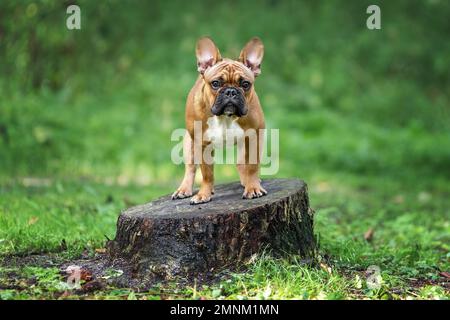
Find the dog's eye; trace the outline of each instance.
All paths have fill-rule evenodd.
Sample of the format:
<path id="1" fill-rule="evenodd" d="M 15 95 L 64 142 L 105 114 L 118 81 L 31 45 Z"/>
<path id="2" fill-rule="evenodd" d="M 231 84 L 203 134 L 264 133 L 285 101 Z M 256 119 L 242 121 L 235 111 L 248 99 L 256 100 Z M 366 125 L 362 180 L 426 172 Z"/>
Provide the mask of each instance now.
<path id="1" fill-rule="evenodd" d="M 245 90 L 247 90 L 251 87 L 251 83 L 249 81 L 245 81 L 245 80 L 241 82 L 241 87 Z"/>
<path id="2" fill-rule="evenodd" d="M 219 80 L 215 80 L 211 82 L 211 87 L 215 90 L 219 89 L 221 84 L 220 85 L 220 81 Z"/>

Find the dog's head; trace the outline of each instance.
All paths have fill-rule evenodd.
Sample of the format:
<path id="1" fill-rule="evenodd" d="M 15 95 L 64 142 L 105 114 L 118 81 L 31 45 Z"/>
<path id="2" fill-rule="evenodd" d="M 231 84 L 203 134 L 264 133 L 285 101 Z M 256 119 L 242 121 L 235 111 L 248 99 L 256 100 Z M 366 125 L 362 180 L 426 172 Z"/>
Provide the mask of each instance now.
<path id="1" fill-rule="evenodd" d="M 263 58 L 264 48 L 263 44 L 259 38 L 254 38 L 249 41 L 242 50 L 238 60 L 234 60 L 222 58 L 218 49 L 214 43 L 210 38 L 200 38 L 197 44 L 196 51 L 198 71 L 202 76 L 203 81 L 205 82 L 204 89 L 205 98 L 207 103 L 211 108 L 212 114 L 218 116 L 222 115 L 242 117 L 246 115 L 248 111 L 248 102 L 254 93 L 254 83 L 255 79 L 261 72 L 261 63 Z"/>

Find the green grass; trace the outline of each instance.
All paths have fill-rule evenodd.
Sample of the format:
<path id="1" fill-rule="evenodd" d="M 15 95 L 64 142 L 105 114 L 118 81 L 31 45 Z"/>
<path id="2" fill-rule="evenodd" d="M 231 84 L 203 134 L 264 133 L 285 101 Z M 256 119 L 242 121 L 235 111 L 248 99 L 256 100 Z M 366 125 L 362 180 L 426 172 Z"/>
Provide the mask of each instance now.
<path id="1" fill-rule="evenodd" d="M 327 179 L 321 176 L 313 177 L 310 182 L 311 205 L 316 209 L 316 232 L 320 239 L 322 262 L 319 267 L 304 266 L 296 257 L 276 259 L 263 255 L 248 265 L 250 271 L 234 275 L 212 286 L 160 288 L 135 293 L 136 298 L 195 298 L 262 299 L 340 299 L 355 298 L 362 299 L 449 298 L 448 287 L 439 273 L 450 269 L 449 258 L 450 226 L 448 219 L 448 200 L 441 195 L 450 192 L 445 181 L 434 180 L 432 184 L 426 182 L 405 184 L 405 181 L 389 180 L 377 177 L 360 177 L 347 174 L 323 174 Z M 102 247 L 106 239 L 114 236 L 115 224 L 118 212 L 130 204 L 145 202 L 172 189 L 168 186 L 107 186 L 87 181 L 66 181 L 38 187 L 9 186 L 10 190 L 0 203 L 1 216 L 0 227 L 1 250 L 3 254 L 56 253 L 62 260 L 77 257 L 83 250 L 93 253 L 94 249 Z M 16 290 L 2 290 L 2 297 L 16 298 L 59 297 L 64 292 L 58 289 L 58 282 L 37 281 L 32 287 L 25 285 Z M 381 268 L 382 286 L 377 291 L 367 288 L 365 270 L 371 265 L 377 265 Z M 128 298 L 132 290 L 108 288 L 103 291 L 79 296 L 83 298 Z M 50 280 L 57 276 L 63 281 L 61 274 L 52 267 L 42 269 L 40 273 L 49 274 Z M 21 281 L 29 282 L 30 268 L 17 268 Z M 364 239 L 365 232 L 371 228 L 375 231 L 370 242 Z M 0 275 L 5 288 L 14 281 Z M 63 295 L 69 299 L 77 296 Z"/>
<path id="2" fill-rule="evenodd" d="M 65 8 L 56 1 L 5 1 L 0 2 L 0 128 L 0 299 L 84 298 L 103 299 L 231 298 L 236 299 L 449 299 L 449 281 L 442 272 L 450 272 L 450 177 L 449 46 L 447 29 L 450 6 L 444 1 L 382 1 L 382 30 L 369 32 L 365 27 L 366 9 L 371 1 L 324 2 L 274 1 L 214 3 L 209 8 L 198 2 L 175 1 L 129 2 L 125 8 L 121 1 L 96 2 L 80 0 L 84 24 L 80 32 L 69 32 L 64 28 Z M 234 57 L 251 36 L 259 35 L 265 43 L 265 56 L 256 87 L 264 110 L 268 127 L 280 129 L 280 170 L 275 177 L 299 177 L 308 182 L 312 207 L 316 210 L 315 228 L 320 240 L 321 265 L 305 266 L 294 256 L 278 260 L 262 254 L 243 273 L 230 275 L 216 284 L 187 286 L 174 283 L 142 292 L 111 287 L 81 295 L 60 286 L 64 279 L 56 263 L 79 257 L 81 253 L 92 255 L 115 235 L 116 220 L 120 210 L 174 191 L 182 176 L 183 168 L 170 163 L 171 131 L 184 126 L 184 100 L 196 77 L 194 50 L 195 40 L 206 33 L 215 39 L 223 55 Z M 374 264 L 380 268 L 382 281 L 380 289 L 369 289 L 365 270 Z M 238 179 L 234 166 L 216 166 L 217 183 Z M 49 262 L 33 263 L 32 255 L 48 256 Z M 366 241 L 364 234 L 372 228 L 374 237 Z"/>
<path id="3" fill-rule="evenodd" d="M 79 254 L 85 249 L 92 249 L 99 248 L 107 238 L 114 238 L 115 222 L 118 212 L 127 206 L 152 199 L 162 188 L 137 188 L 109 187 L 85 181 L 51 182 L 51 186 L 16 187 L 6 186 L 1 189 L 5 195 L 1 198 L 0 235 L 0 253 L 20 255 L 67 251 L 70 257 Z M 35 183 L 40 184 L 39 179 Z"/>

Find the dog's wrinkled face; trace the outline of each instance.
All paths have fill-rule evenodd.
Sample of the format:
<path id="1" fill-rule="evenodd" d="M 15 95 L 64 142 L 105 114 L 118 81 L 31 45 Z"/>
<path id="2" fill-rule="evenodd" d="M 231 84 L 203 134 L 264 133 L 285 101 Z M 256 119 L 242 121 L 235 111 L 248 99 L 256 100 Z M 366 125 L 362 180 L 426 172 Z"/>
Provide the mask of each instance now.
<path id="1" fill-rule="evenodd" d="M 239 60 L 222 59 L 219 51 L 210 38 L 201 38 L 198 43 L 196 52 L 197 54 L 198 70 L 202 76 L 204 83 L 204 93 L 208 104 L 211 108 L 211 113 L 216 116 L 221 116 L 221 115 L 241 117 L 246 115 L 248 111 L 248 106 L 247 102 L 251 97 L 254 89 L 253 86 L 256 76 L 260 74 L 260 67 L 263 55 L 263 46 L 261 41 L 256 38 L 250 40 L 241 52 Z"/>
<path id="2" fill-rule="evenodd" d="M 247 115 L 247 105 L 246 101 L 251 91 L 254 80 L 254 76 L 252 72 L 241 63 L 236 61 L 225 59 L 206 70 L 204 77 L 207 89 L 214 98 L 214 102 L 211 109 L 212 114 L 218 116 L 222 115 L 231 116 L 237 116 L 239 117 Z"/>

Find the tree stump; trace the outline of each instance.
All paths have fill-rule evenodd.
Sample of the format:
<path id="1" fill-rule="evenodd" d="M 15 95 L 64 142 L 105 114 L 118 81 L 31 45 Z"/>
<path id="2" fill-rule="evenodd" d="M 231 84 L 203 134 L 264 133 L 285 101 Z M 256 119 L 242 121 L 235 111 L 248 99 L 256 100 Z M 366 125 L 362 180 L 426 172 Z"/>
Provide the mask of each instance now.
<path id="1" fill-rule="evenodd" d="M 273 255 L 295 254 L 307 259 L 315 257 L 316 241 L 313 231 L 313 210 L 310 209 L 306 183 L 296 179 L 263 180 L 262 185 L 268 192 L 267 196 L 250 200 L 240 198 L 244 189 L 238 182 L 216 186 L 214 196 L 211 202 L 198 205 L 190 205 L 189 199 L 173 200 L 168 195 L 146 204 L 133 207 L 122 212 L 118 218 L 116 238 L 107 244 L 107 255 L 111 262 L 120 259 L 129 263 L 134 274 L 148 274 L 159 279 L 171 279 L 176 276 L 187 277 L 204 272 L 239 266 L 250 259 L 252 255 L 268 249 Z"/>

